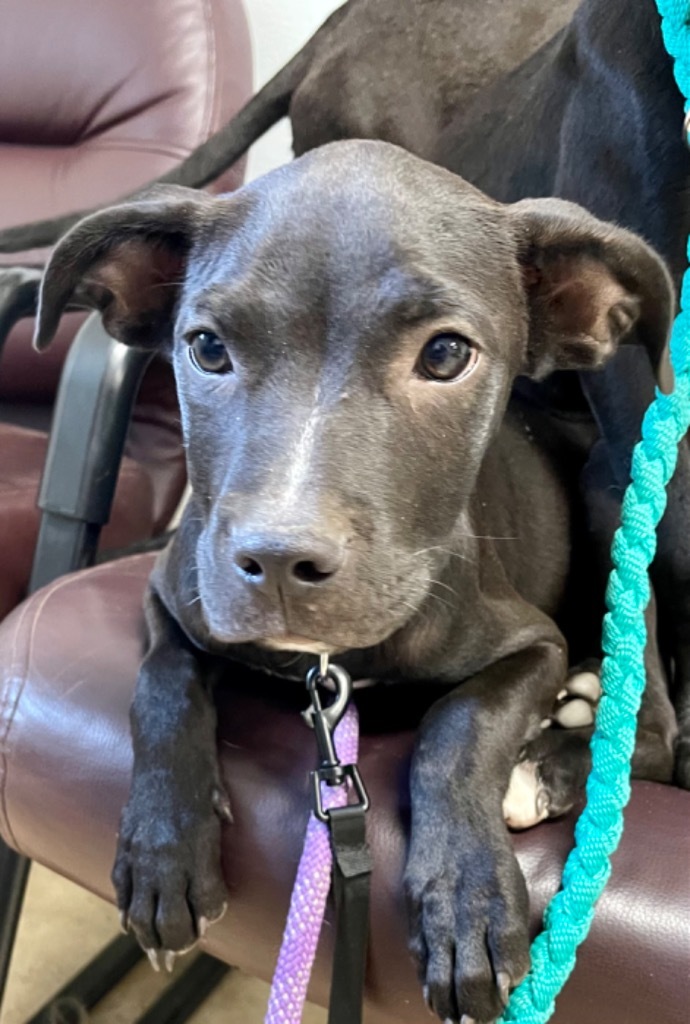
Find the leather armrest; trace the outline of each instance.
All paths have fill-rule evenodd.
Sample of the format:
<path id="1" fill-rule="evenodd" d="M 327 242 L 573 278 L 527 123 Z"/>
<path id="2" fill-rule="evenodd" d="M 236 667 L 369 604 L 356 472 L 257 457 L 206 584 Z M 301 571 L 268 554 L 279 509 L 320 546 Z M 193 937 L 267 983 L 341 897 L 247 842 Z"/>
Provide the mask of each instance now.
<path id="1" fill-rule="evenodd" d="M 127 794 L 131 761 L 127 713 L 144 644 L 141 599 L 153 558 L 140 556 L 59 579 L 18 608 L 0 627 L 0 832 L 11 846 L 111 900 L 110 877 L 120 810 Z M 669 787 L 637 782 L 626 815 L 626 828 L 610 881 L 574 973 L 557 1004 L 556 1024 L 685 1024 L 690 1003 L 690 794 Z M 258 693 L 237 692 L 231 664 L 219 697 L 219 747 L 222 769 L 232 800 L 235 825 L 224 830 L 223 858 L 231 908 L 223 921 L 209 930 L 206 946 L 211 952 L 259 977 L 270 978 L 279 944 L 308 811 L 307 773 L 314 761 L 313 739 L 297 713 L 306 700 L 302 689 L 277 680 Z M 406 946 L 401 884 L 408 805 L 406 778 L 413 734 L 372 731 L 362 736 L 360 766 L 372 797 L 369 831 L 375 857 L 371 946 L 367 977 L 367 1024 L 419 1024 L 427 1018 Z M 515 836 L 515 847 L 530 888 L 534 931 L 547 899 L 556 891 L 564 858 L 572 844 L 573 819 L 567 818 Z M 326 1004 L 332 928 L 326 925 L 310 994 L 315 1001 Z"/>

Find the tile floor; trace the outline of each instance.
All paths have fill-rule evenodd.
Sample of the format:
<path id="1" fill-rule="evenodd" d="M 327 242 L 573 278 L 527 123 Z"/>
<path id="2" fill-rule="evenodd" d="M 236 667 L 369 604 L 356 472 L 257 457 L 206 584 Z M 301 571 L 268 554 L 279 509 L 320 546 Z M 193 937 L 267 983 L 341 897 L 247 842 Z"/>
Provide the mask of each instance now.
<path id="1" fill-rule="evenodd" d="M 46 1000 L 55 991 L 117 933 L 118 925 L 114 909 L 103 901 L 39 866 L 33 865 L 11 969 L 8 989 L 0 1024 L 24 1024 Z M 265 984 L 233 971 L 190 1020 L 190 1024 L 263 1024 L 268 988 Z M 167 976 L 155 974 L 147 963 L 140 963 L 91 1014 L 88 1024 L 133 1024 L 169 980 Z M 305 1013 L 304 1024 L 325 1024 L 326 1014 L 321 1008 L 309 1007 Z"/>

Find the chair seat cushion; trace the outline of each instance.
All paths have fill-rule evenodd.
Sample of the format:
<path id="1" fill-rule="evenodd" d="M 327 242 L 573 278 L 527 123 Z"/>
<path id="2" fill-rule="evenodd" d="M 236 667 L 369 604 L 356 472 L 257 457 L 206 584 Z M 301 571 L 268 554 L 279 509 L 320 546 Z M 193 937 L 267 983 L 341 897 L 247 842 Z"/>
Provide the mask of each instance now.
<path id="1" fill-rule="evenodd" d="M 120 811 L 127 793 L 131 762 L 128 709 L 145 640 L 141 602 L 153 558 L 138 556 L 60 579 L 15 610 L 0 627 L 0 832 L 10 845 L 106 898 L 113 899 L 109 878 Z M 690 795 L 667 786 L 634 784 L 623 841 L 615 857 L 613 874 L 576 969 L 557 1005 L 556 1024 L 679 1024 L 687 1018 L 690 887 L 688 880 Z M 205 945 L 212 953 L 260 977 L 269 978 L 275 963 L 308 811 L 307 771 L 314 765 L 313 739 L 297 713 L 305 694 L 290 683 L 267 683 L 262 692 L 239 692 L 229 663 L 227 679 L 218 693 L 220 766 L 232 800 L 235 825 L 224 830 L 224 865 L 231 907 L 224 920 L 210 929 Z M 367 1024 L 418 1024 L 428 1018 L 406 947 L 401 885 L 408 803 L 406 777 L 414 734 L 371 731 L 362 736 L 360 766 L 373 800 L 368 826 L 375 859 L 371 942 L 367 978 Z M 548 897 L 556 891 L 564 859 L 572 843 L 572 818 L 515 835 L 515 847 L 530 888 L 534 929 Z M 312 999 L 326 1004 L 332 927 L 326 927 L 312 986 Z"/>

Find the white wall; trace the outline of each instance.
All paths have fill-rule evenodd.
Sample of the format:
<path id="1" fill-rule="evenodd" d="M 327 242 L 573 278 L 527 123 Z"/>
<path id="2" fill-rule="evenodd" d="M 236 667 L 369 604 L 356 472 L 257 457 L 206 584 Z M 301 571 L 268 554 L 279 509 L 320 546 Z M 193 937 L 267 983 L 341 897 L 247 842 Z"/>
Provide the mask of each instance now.
<path id="1" fill-rule="evenodd" d="M 343 0 L 244 0 L 249 22 L 253 45 L 255 89 L 261 86 L 277 72 L 302 46 L 324 20 L 341 4 Z M 291 137 L 289 121 L 285 119 L 261 139 L 250 151 L 248 170 L 248 178 L 253 178 L 291 159 Z"/>

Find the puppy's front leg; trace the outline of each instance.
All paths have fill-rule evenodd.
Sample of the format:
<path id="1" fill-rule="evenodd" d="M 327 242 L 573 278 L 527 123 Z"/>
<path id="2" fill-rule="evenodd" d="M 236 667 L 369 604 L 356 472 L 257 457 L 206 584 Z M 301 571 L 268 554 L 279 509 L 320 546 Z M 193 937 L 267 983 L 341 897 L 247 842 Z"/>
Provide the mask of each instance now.
<path id="1" fill-rule="evenodd" d="M 489 1022 L 500 1016 L 510 988 L 520 981 L 529 967 L 528 900 L 525 882 L 516 860 L 502 814 L 502 802 L 512 769 L 526 740 L 538 734 L 540 721 L 566 675 L 565 649 L 557 643 L 545 642 L 511 655 L 480 672 L 434 705 L 422 723 L 411 771 L 412 820 L 410 849 L 405 880 L 410 917 L 412 950 L 417 960 L 429 1004 L 443 1020 Z"/>
<path id="2" fill-rule="evenodd" d="M 203 934 L 208 923 L 220 917 L 225 909 L 226 893 L 221 871 L 220 842 L 220 817 L 230 818 L 229 804 L 220 782 L 216 745 L 216 714 L 208 683 L 204 680 L 197 654 L 154 593 L 149 593 L 146 607 L 151 645 L 140 670 L 131 712 L 134 763 L 130 794 L 122 815 L 116 860 L 112 876 L 123 921 L 131 927 L 157 970 L 159 951 L 170 970 L 176 954 L 188 950 Z"/>

